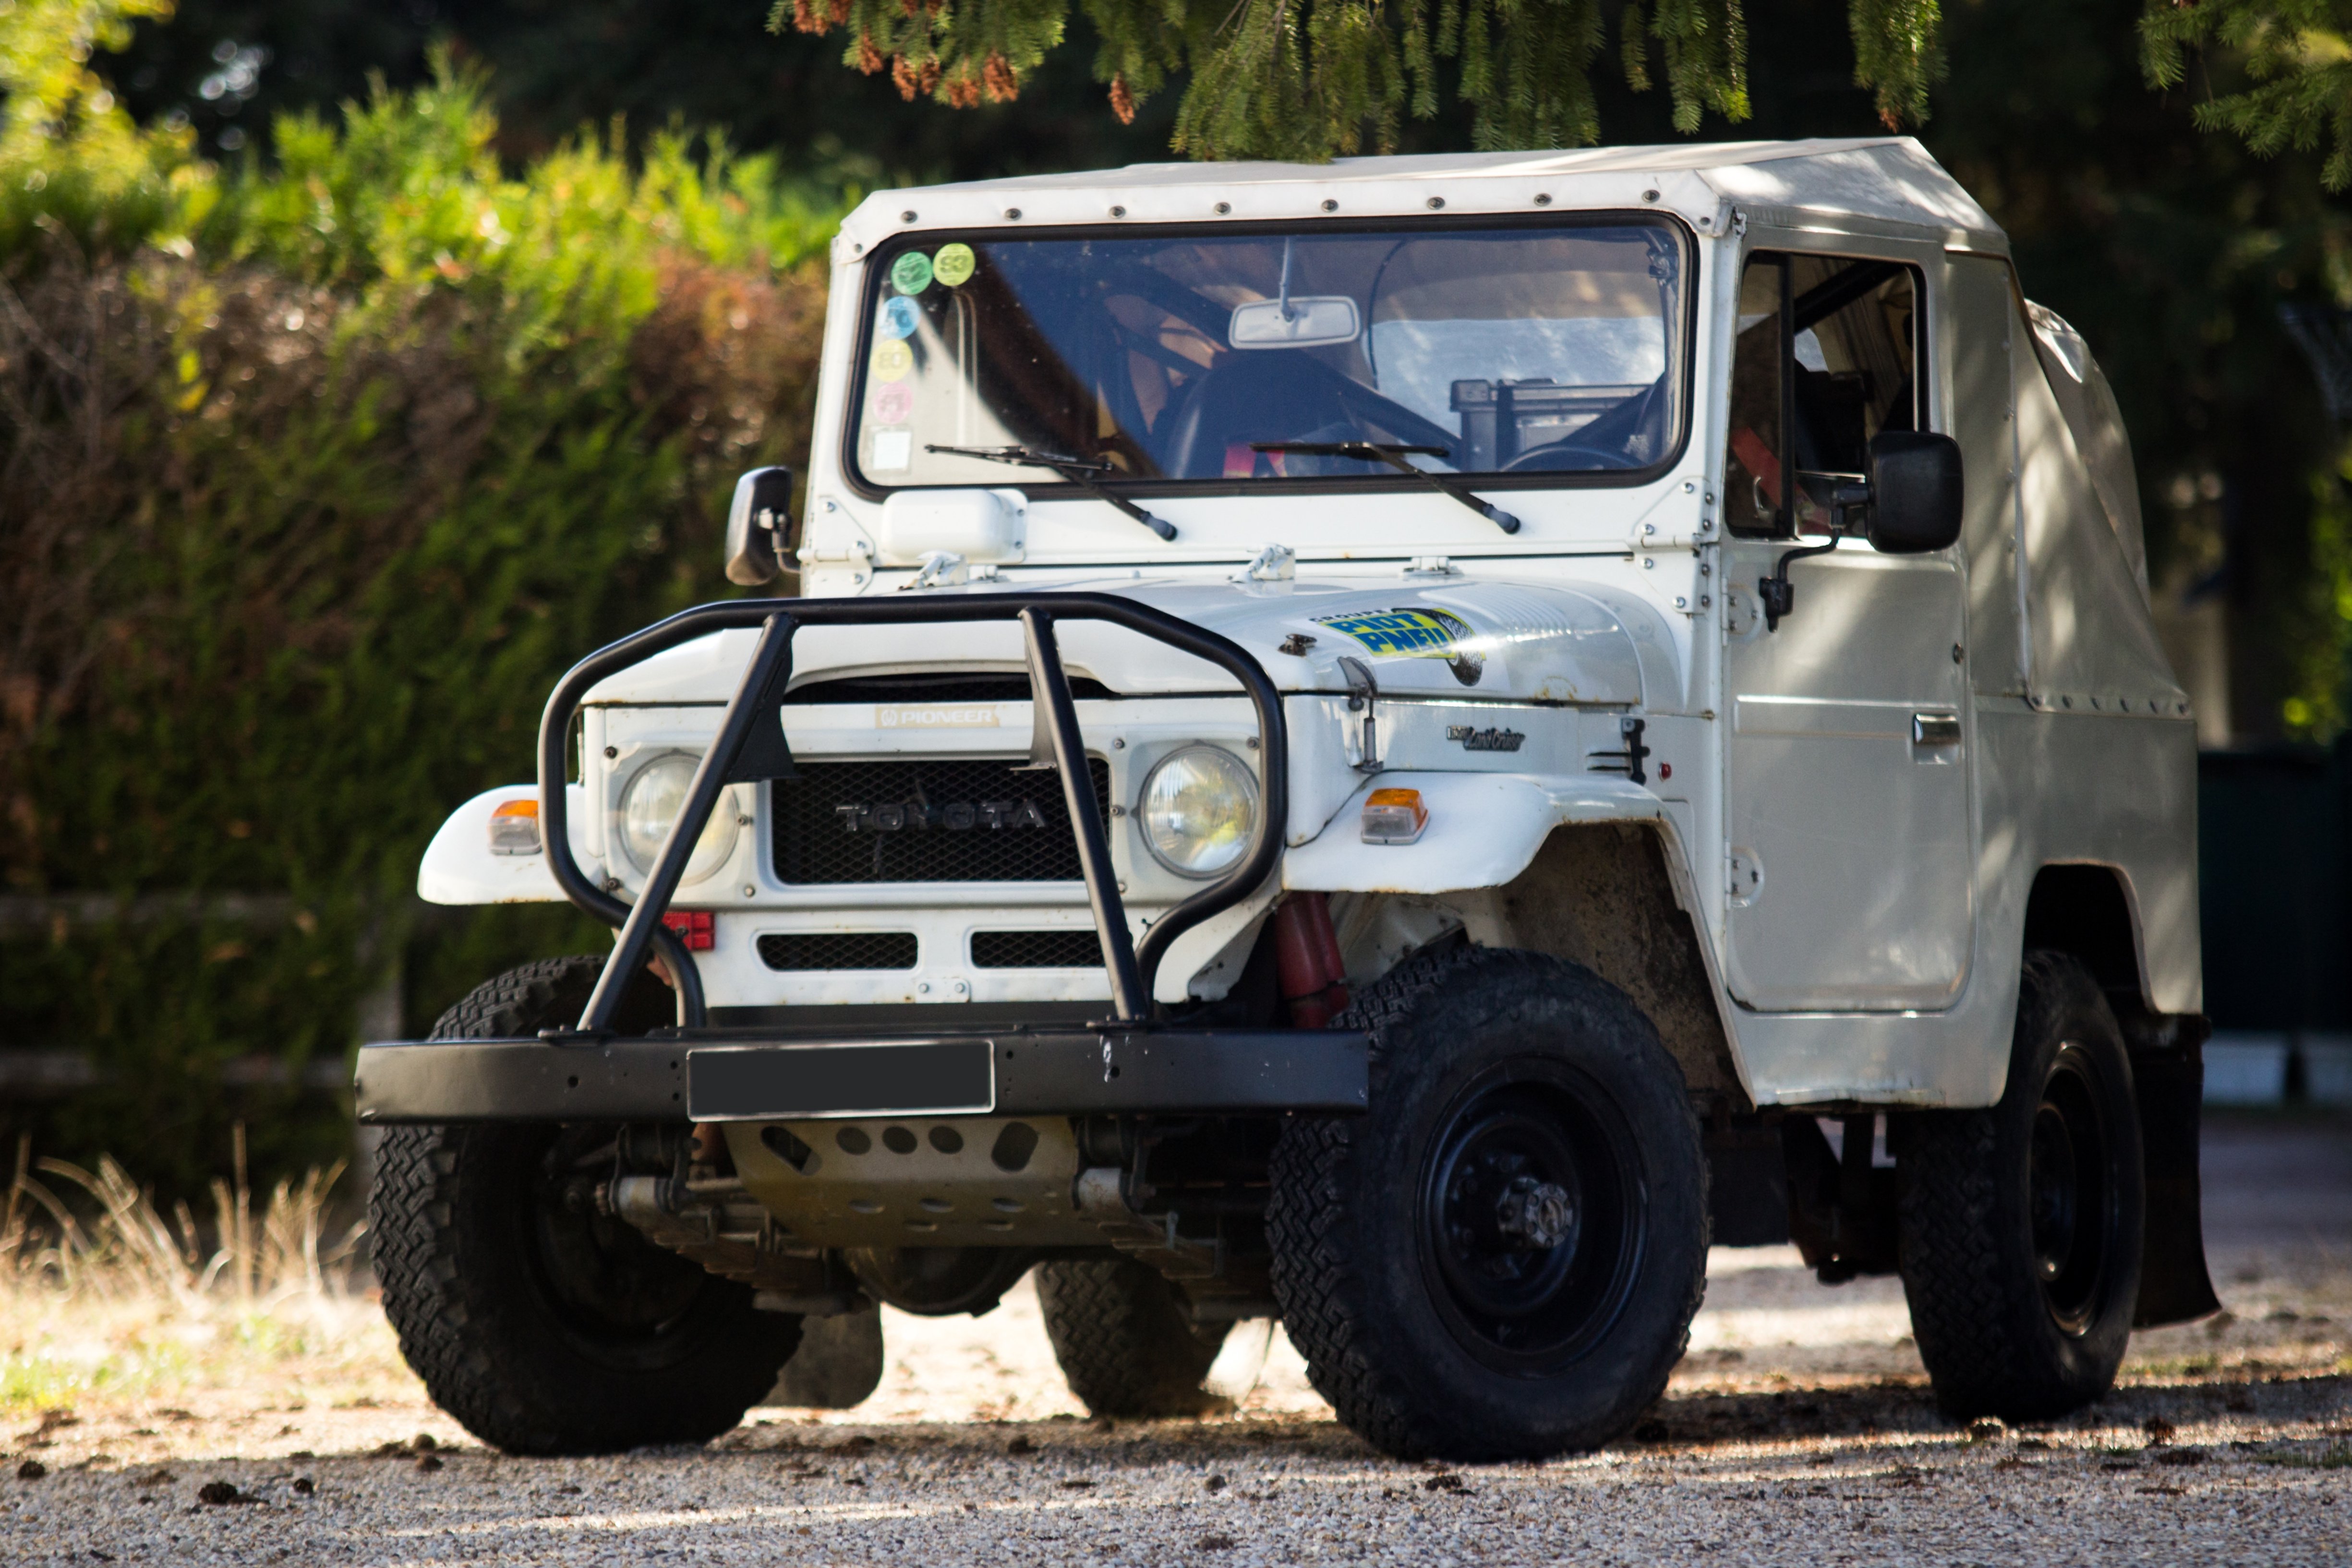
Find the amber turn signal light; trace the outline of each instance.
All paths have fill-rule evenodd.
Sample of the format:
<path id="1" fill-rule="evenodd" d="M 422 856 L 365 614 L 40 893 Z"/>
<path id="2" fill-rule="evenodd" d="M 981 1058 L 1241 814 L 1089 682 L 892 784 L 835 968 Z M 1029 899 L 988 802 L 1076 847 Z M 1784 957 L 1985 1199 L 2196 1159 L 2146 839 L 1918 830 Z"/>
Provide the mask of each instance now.
<path id="1" fill-rule="evenodd" d="M 488 821 L 488 848 L 493 855 L 512 856 L 539 854 L 541 848 L 539 821 L 539 803 L 534 797 L 505 801 L 495 808 Z"/>
<path id="2" fill-rule="evenodd" d="M 1383 788 L 1371 791 L 1361 812 L 1361 839 L 1367 844 L 1408 845 L 1416 842 L 1426 829 L 1430 817 L 1419 790 L 1408 788 Z"/>

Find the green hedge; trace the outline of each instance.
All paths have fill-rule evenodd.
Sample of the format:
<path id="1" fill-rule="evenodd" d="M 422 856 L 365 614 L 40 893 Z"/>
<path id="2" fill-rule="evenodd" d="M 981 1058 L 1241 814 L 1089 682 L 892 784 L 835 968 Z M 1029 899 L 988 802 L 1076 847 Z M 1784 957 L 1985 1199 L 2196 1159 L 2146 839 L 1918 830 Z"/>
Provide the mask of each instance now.
<path id="1" fill-rule="evenodd" d="M 285 894 L 272 918 L 71 921 L 0 939 L 0 1047 L 73 1048 L 98 1059 L 106 1082 L 61 1102 L 8 1104 L 6 1132 L 32 1126 L 50 1153 L 115 1152 L 142 1175 L 175 1187 L 219 1167 L 232 1115 L 252 1120 L 257 1163 L 278 1166 L 332 1154 L 347 1135 L 333 1100 L 224 1085 L 230 1059 L 340 1060 L 354 1040 L 356 1009 L 392 963 L 404 966 L 407 1027 L 504 963 L 600 939 L 562 908 L 428 913 L 412 894 L 418 854 L 448 809 L 482 786 L 530 776 L 536 717 L 554 676 L 587 649 L 685 605 L 722 595 L 718 523 L 732 476 L 753 462 L 803 459 L 822 309 L 821 258 L 847 195 L 784 182 L 769 163 L 671 133 L 632 162 L 589 136 L 514 176 L 499 169 L 481 85 L 444 69 L 435 86 L 276 125 L 272 158 L 228 172 L 194 163 L 168 135 L 107 136 L 103 104 L 0 143 L 0 603 L 16 605 L 0 632 L 0 893 Z"/>

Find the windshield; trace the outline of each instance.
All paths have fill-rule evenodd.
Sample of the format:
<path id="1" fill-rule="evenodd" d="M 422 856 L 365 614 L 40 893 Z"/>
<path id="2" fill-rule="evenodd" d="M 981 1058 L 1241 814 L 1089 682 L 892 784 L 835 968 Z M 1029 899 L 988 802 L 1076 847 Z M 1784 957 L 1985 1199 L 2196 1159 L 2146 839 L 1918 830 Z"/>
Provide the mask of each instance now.
<path id="1" fill-rule="evenodd" d="M 1684 245 L 1664 222 L 1601 224 L 1220 234 L 1098 237 L 919 237 L 877 253 L 851 454 L 869 486 L 1052 484 L 1055 476 L 932 447 L 1018 447 L 1085 464 L 1105 482 L 1377 478 L 1413 484 L 1360 455 L 1259 450 L 1266 445 L 1358 442 L 1424 448 L 1406 460 L 1438 472 L 1540 476 L 1646 469 L 1673 455 L 1682 426 Z"/>

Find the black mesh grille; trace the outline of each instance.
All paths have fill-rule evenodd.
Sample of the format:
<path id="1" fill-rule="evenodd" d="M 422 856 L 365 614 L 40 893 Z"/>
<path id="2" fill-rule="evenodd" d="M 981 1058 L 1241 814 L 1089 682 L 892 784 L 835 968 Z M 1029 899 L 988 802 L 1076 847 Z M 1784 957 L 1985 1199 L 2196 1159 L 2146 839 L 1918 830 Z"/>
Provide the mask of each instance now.
<path id="1" fill-rule="evenodd" d="M 912 932 L 813 932 L 764 934 L 757 940 L 758 955 L 768 967 L 780 971 L 910 970 L 918 963 L 918 940 Z"/>
<path id="2" fill-rule="evenodd" d="M 979 968 L 1101 968 L 1104 963 L 1098 934 L 1092 930 L 1065 930 L 977 931 L 971 936 L 972 963 Z"/>
<path id="3" fill-rule="evenodd" d="M 1055 772 L 1022 770 L 1016 761 L 908 758 L 886 762 L 800 763 L 798 779 L 773 781 L 775 868 L 781 881 L 795 885 L 928 881 L 1076 881 L 1080 876 L 1075 838 Z M 1108 823 L 1110 771 L 1106 761 L 1088 759 L 1098 810 Z"/>

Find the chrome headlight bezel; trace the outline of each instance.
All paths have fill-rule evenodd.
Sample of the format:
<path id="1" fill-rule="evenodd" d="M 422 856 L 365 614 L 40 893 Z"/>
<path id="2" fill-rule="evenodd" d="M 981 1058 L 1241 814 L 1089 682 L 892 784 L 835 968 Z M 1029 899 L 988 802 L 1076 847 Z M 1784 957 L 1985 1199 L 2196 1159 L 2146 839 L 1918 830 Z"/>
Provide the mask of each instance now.
<path id="1" fill-rule="evenodd" d="M 1209 881 L 1228 874 L 1246 855 L 1261 826 L 1261 788 L 1254 769 L 1235 752 L 1208 742 L 1195 742 L 1177 747 L 1157 760 L 1145 773 L 1134 810 L 1138 834 L 1150 858 L 1166 871 L 1189 880 Z M 1159 786 L 1170 777 L 1170 770 L 1180 765 L 1192 769 L 1205 767 L 1226 788 L 1220 805 L 1240 806 L 1239 833 L 1216 836 L 1212 840 L 1218 847 L 1218 858 L 1212 863 L 1196 860 L 1187 865 L 1169 841 L 1181 837 L 1181 829 L 1169 819 L 1173 801 L 1159 799 Z"/>
<path id="2" fill-rule="evenodd" d="M 671 749 L 656 752 L 637 762 L 612 796 L 612 837 L 624 860 L 643 879 L 650 876 L 702 759 L 699 752 Z M 681 887 L 705 881 L 727 867 L 734 857 L 740 827 L 730 789 L 722 792 L 681 879 Z M 666 809 L 646 793 L 658 790 L 669 794 Z M 641 804 L 648 807 L 641 821 L 632 823 L 632 809 Z"/>

